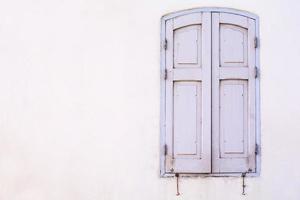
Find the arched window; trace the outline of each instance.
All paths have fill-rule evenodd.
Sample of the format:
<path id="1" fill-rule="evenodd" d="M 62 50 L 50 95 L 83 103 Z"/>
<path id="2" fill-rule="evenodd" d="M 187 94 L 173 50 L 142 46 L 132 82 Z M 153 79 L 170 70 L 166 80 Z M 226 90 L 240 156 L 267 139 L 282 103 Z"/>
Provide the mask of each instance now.
<path id="1" fill-rule="evenodd" d="M 171 175 L 175 173 L 194 174 L 203 173 L 207 174 L 224 175 L 247 173 L 257 175 L 259 171 L 259 96 L 258 59 L 258 18 L 250 13 L 231 9 L 211 8 L 198 8 L 169 14 L 162 17 L 161 32 L 162 47 L 161 56 L 161 69 L 162 73 L 161 96 L 161 175 Z"/>

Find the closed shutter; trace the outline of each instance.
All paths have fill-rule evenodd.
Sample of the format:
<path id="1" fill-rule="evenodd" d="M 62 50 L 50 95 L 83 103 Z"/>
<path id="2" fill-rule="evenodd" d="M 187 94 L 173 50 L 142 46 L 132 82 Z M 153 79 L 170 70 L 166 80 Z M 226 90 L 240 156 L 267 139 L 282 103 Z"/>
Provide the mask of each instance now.
<path id="1" fill-rule="evenodd" d="M 212 143 L 213 147 L 212 152 L 212 173 L 218 173 L 255 171 L 255 72 L 255 22 L 253 19 L 238 15 L 225 13 L 212 13 L 212 108 Z"/>
<path id="2" fill-rule="evenodd" d="M 166 122 L 165 126 L 166 134 L 166 158 L 165 160 L 166 172 L 183 173 L 211 173 L 211 13 L 193 13 L 167 20 L 165 32 L 166 36 L 167 46 L 165 53 L 166 79 L 165 85 L 166 101 L 165 110 L 166 108 Z"/>
<path id="3" fill-rule="evenodd" d="M 257 106 L 259 80 L 256 80 L 257 73 L 256 62 L 256 19 L 250 15 L 235 11 L 231 12 L 216 10 L 199 12 L 198 10 L 185 11 L 178 14 L 171 14 L 162 21 L 162 40 L 166 39 L 162 56 L 162 71 L 165 71 L 165 78 L 162 83 L 162 94 L 163 98 L 161 115 L 163 120 L 162 129 L 163 137 L 162 173 L 202 173 L 225 174 L 249 172 L 258 172 L 256 164 L 256 132 L 259 128 L 256 123 L 258 110 Z"/>

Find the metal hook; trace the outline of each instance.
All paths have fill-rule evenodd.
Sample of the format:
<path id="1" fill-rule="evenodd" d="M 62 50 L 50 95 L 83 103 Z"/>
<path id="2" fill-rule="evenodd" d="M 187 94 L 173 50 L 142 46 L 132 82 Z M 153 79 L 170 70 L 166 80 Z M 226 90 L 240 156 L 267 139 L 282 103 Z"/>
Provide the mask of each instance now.
<path id="1" fill-rule="evenodd" d="M 242 195 L 246 195 L 245 192 L 245 186 L 246 188 L 245 181 L 245 177 L 247 172 L 243 172 L 245 173 L 242 173 Z"/>
<path id="2" fill-rule="evenodd" d="M 179 190 L 179 175 L 177 172 L 175 175 L 176 179 L 176 183 L 177 187 L 176 185 L 177 191 L 176 196 L 179 196 L 180 195 Z"/>

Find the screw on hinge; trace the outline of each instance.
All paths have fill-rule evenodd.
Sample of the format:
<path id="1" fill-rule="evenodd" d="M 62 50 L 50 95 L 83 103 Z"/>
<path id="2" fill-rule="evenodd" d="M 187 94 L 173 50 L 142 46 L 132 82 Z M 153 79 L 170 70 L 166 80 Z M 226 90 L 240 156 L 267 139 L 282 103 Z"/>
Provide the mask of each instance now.
<path id="1" fill-rule="evenodd" d="M 167 68 L 166 70 L 165 68 L 164 76 L 164 80 L 167 80 L 168 72 Z"/>
<path id="2" fill-rule="evenodd" d="M 259 145 L 257 143 L 255 146 L 255 154 L 258 155 L 259 153 Z"/>
<path id="3" fill-rule="evenodd" d="M 168 151 L 167 146 L 167 144 L 165 144 L 164 147 L 164 154 L 166 157 L 167 154 L 167 149 Z"/>
<path id="4" fill-rule="evenodd" d="M 258 78 L 259 74 L 259 70 L 257 66 L 255 66 L 255 78 Z"/>
<path id="5" fill-rule="evenodd" d="M 245 177 L 247 172 L 243 172 L 245 173 L 242 173 L 241 178 L 242 176 L 242 195 L 246 195 L 245 190 L 246 185 L 245 184 Z"/>
<path id="6" fill-rule="evenodd" d="M 167 40 L 165 39 L 164 42 L 163 47 L 166 51 L 167 49 Z"/>
<path id="7" fill-rule="evenodd" d="M 258 48 L 258 47 L 259 43 L 258 45 L 259 42 L 257 37 L 255 37 L 254 40 L 254 48 Z"/>

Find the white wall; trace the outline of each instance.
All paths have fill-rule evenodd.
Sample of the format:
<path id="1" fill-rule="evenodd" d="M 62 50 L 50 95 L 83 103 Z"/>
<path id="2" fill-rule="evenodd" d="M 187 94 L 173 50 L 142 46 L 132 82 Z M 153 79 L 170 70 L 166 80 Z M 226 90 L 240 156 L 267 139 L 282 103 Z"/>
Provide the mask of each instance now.
<path id="1" fill-rule="evenodd" d="M 180 199 L 227 200 L 247 199 L 256 200 L 299 200 L 300 196 L 300 103 L 299 85 L 300 75 L 299 59 L 300 51 L 300 2 L 296 0 L 281 1 L 277 0 L 249 0 L 245 1 L 231 0 L 205 0 L 201 1 L 191 0 L 153 0 L 149 1 L 133 0 L 50 0 L 13 0 L 7 1 L 1 0 L 0 6 L 0 200 L 9 200 L 154 200 Z M 246 179 L 247 196 L 241 196 L 241 178 L 180 178 L 181 196 L 175 197 L 176 190 L 175 179 L 159 177 L 159 117 L 160 73 L 159 69 L 160 33 L 160 18 L 164 13 L 201 6 L 216 6 L 229 7 L 250 11 L 260 16 L 261 54 L 262 169 L 260 177 Z"/>

